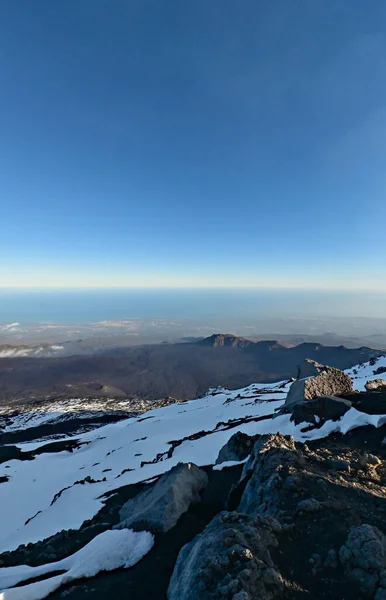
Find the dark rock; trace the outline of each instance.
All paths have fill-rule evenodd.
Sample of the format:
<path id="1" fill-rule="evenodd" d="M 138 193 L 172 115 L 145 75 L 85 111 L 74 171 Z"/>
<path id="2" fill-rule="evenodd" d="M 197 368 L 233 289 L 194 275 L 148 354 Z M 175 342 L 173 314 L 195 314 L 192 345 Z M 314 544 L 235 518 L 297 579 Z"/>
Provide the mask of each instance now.
<path id="1" fill-rule="evenodd" d="M 284 481 L 282 488 L 287 491 L 292 491 L 298 493 L 302 488 L 301 482 L 299 476 L 294 474 L 295 475 L 289 475 Z"/>
<path id="2" fill-rule="evenodd" d="M 336 568 L 339 566 L 338 555 L 337 551 L 334 549 L 330 549 L 327 554 L 327 556 L 324 562 L 324 567 L 329 568 Z"/>
<path id="3" fill-rule="evenodd" d="M 386 539 L 383 533 L 376 528 L 367 524 L 363 524 L 352 528 L 349 533 L 348 537 L 344 546 L 342 546 L 339 552 L 339 557 L 348 578 L 358 584 L 361 593 L 367 598 L 372 598 L 381 580 L 381 574 L 386 568 Z"/>
<path id="4" fill-rule="evenodd" d="M 314 553 L 309 560 L 309 563 L 313 566 L 317 568 L 319 568 L 320 567 L 322 563 L 320 555 L 316 553 Z"/>
<path id="5" fill-rule="evenodd" d="M 340 370 L 332 367 L 326 366 L 319 374 L 313 377 L 298 379 L 293 382 L 289 390 L 285 404 L 285 409 L 296 403 L 307 400 L 311 400 L 320 396 L 331 396 L 349 394 L 353 392 L 352 380 L 347 374 Z"/>
<path id="6" fill-rule="evenodd" d="M 364 392 L 353 395 L 348 397 L 348 399 L 352 400 L 354 407 L 363 412 L 370 414 L 378 414 L 382 415 L 386 414 L 386 389 L 381 388 L 377 390 Z"/>
<path id="7" fill-rule="evenodd" d="M 277 546 L 276 534 L 282 531 L 279 523 L 270 517 L 260 517 L 254 518 L 247 515 L 234 512 L 222 512 L 213 519 L 203 532 L 182 548 L 179 554 L 169 586 L 167 596 L 169 600 L 211 600 L 215 598 L 231 598 L 235 600 L 247 600 L 255 597 L 261 600 L 274 600 L 282 597 L 283 582 L 279 573 L 275 570 L 270 553 L 268 548 Z"/>
<path id="8" fill-rule="evenodd" d="M 120 523 L 114 527 L 120 529 L 125 528 L 144 529 L 154 532 L 165 532 L 174 527 L 181 515 L 187 511 L 190 505 L 200 501 L 200 494 L 208 484 L 208 478 L 205 472 L 192 463 L 180 463 L 161 476 L 155 485 L 147 489 L 142 490 L 139 494 L 125 503 L 120 511 Z"/>
<path id="9" fill-rule="evenodd" d="M 319 487 L 323 492 L 327 492 L 328 488 L 328 487 L 324 479 L 320 478 L 316 480 L 316 482 Z"/>
<path id="10" fill-rule="evenodd" d="M 336 459 L 332 459 L 324 461 L 327 467 L 327 468 L 332 469 L 339 471 L 346 472 L 350 472 L 351 467 L 349 462 L 344 460 Z"/>
<path id="11" fill-rule="evenodd" d="M 297 513 L 301 513 L 303 512 L 310 513 L 314 513 L 318 512 L 321 508 L 321 504 L 316 500 L 312 498 L 308 499 L 306 499 L 299 502 L 296 509 Z"/>
<path id="12" fill-rule="evenodd" d="M 328 420 L 335 420 L 341 417 L 350 409 L 352 405 L 350 401 L 332 396 L 320 396 L 320 397 L 307 401 L 302 401 L 291 405 L 292 420 L 297 424 L 304 422 L 312 423 L 321 425 Z"/>
<path id="13" fill-rule="evenodd" d="M 277 517 L 282 485 L 291 468 L 300 468 L 304 462 L 302 455 L 296 449 L 292 436 L 285 436 L 279 434 L 261 436 L 255 444 L 250 457 L 243 470 L 240 483 L 242 486 L 244 478 L 248 480 L 242 495 L 238 511 L 254 515 L 261 514 L 269 514 Z"/>
<path id="14" fill-rule="evenodd" d="M 216 463 L 217 464 L 229 461 L 240 461 L 245 459 L 250 453 L 253 447 L 255 440 L 256 439 L 241 432 L 236 432 L 220 450 Z"/>
<path id="15" fill-rule="evenodd" d="M 21 449 L 16 446 L 9 445 L 5 445 L 0 447 L 0 463 L 7 462 L 11 460 L 17 459 L 21 459 L 22 455 L 22 453 Z M 30 461 L 32 458 L 31 456 Z"/>

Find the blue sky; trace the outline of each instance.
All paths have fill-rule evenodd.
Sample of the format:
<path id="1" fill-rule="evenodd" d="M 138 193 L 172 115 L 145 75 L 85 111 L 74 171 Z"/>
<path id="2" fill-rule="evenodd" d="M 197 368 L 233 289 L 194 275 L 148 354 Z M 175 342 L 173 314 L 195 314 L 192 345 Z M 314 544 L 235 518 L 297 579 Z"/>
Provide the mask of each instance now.
<path id="1" fill-rule="evenodd" d="M 61 3 L 50 0 L 6 0 L 0 4 L 0 195 L 2 224 L 0 240 L 0 286 L 286 286 L 367 289 L 386 288 L 386 237 L 383 232 L 386 215 L 386 2 L 373 0 L 370 5 L 362 0 L 180 1 L 130 0 L 67 0 Z"/>

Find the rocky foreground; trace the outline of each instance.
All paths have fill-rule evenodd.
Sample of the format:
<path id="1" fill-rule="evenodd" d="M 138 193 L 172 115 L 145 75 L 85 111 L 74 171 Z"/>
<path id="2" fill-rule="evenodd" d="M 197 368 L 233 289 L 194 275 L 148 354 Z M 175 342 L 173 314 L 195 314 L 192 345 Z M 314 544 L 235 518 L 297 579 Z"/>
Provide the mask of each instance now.
<path id="1" fill-rule="evenodd" d="M 185 600 L 353 599 L 386 599 L 386 383 L 381 374 L 386 370 L 385 357 L 344 372 L 308 361 L 301 366 L 297 380 L 264 387 L 252 386 L 236 392 L 213 390 L 201 400 L 170 406 L 77 436 L 46 444 L 3 446 L 2 483 L 0 487 L 0 503 L 13 523 L 2 525 L 0 583 L 2 600 L 33 600 L 41 598 L 118 598 Z M 15 507 L 4 504 L 25 482 L 30 502 L 13 495 Z M 62 469 L 61 475 L 44 476 L 40 468 Z M 19 453 L 11 461 L 4 453 Z M 147 431 L 148 439 L 133 437 Z M 33 481 L 39 485 L 39 494 L 33 487 Z M 82 476 L 74 480 L 79 469 Z"/>

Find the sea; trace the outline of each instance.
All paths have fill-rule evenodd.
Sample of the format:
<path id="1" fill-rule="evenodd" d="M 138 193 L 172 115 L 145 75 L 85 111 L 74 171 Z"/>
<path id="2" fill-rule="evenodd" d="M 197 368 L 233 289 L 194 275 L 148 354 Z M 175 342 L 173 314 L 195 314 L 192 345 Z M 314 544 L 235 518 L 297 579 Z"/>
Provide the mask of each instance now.
<path id="1" fill-rule="evenodd" d="M 161 289 L 22 289 L 0 288 L 0 324 L 17 322 L 30 323 L 90 323 L 108 320 L 113 321 L 135 319 L 236 318 L 293 318 L 318 316 L 357 317 L 386 317 L 386 292 L 363 292 L 266 288 L 249 288 L 205 289 L 199 288 Z"/>

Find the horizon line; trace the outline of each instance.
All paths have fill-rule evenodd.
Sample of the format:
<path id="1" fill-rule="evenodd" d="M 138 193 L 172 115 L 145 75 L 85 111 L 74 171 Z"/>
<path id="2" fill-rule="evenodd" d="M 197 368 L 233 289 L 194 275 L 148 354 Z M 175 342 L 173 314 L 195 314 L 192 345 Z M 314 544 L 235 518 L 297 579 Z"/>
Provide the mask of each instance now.
<path id="1" fill-rule="evenodd" d="M 380 292 L 378 293 L 386 292 L 386 286 L 380 287 L 354 287 L 350 285 L 342 286 L 310 285 L 298 284 L 294 284 L 238 285 L 199 285 L 195 284 L 189 285 L 110 285 L 106 286 L 100 285 L 19 285 L 4 285 L 0 284 L 0 291 L 40 291 L 56 290 L 60 291 L 73 290 L 96 290 L 100 291 L 111 290 L 196 290 L 291 290 L 314 291 L 326 291 L 337 292 L 341 291 L 352 292 Z"/>

